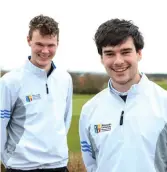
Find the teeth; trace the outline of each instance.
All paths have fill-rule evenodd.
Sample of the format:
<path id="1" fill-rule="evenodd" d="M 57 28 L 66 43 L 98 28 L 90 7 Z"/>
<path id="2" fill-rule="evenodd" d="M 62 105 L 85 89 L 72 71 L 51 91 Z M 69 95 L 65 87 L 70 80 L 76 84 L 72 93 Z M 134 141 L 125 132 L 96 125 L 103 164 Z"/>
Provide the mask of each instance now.
<path id="1" fill-rule="evenodd" d="M 38 56 L 42 58 L 48 58 L 48 54 L 47 56 L 41 55 L 39 54 Z"/>
<path id="2" fill-rule="evenodd" d="M 116 72 L 121 72 L 126 70 L 128 68 L 125 68 L 121 69 L 114 70 L 116 69 L 113 70 Z"/>
<path id="3" fill-rule="evenodd" d="M 124 69 L 118 69 L 120 70 L 115 70 L 118 71 L 124 71 Z"/>

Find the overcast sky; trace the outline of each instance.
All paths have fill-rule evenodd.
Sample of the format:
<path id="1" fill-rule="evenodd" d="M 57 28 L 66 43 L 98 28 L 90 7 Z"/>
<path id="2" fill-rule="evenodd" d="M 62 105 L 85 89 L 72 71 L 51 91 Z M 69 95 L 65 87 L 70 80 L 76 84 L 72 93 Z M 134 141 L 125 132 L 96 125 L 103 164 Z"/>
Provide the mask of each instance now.
<path id="1" fill-rule="evenodd" d="M 77 71 L 82 71 L 105 72 L 100 62 L 100 58 L 97 52 L 93 39 L 95 32 L 100 24 L 111 18 L 119 18 L 133 20 L 136 25 L 138 25 L 145 39 L 145 46 L 143 50 L 143 58 L 139 65 L 141 71 L 148 73 L 167 73 L 167 56 L 166 52 L 167 48 L 167 22 L 166 18 L 167 14 L 166 5 L 166 0 L 6 0 L 0 2 L 0 39 L 0 49 L 1 53 L 0 58 L 0 67 L 4 69 L 12 69 L 18 67 L 24 63 L 30 53 L 30 49 L 26 42 L 26 38 L 28 31 L 28 22 L 36 15 L 42 14 L 51 16 L 57 21 L 59 22 L 60 32 L 60 44 L 56 55 L 54 59 L 56 65 L 66 70 Z"/>

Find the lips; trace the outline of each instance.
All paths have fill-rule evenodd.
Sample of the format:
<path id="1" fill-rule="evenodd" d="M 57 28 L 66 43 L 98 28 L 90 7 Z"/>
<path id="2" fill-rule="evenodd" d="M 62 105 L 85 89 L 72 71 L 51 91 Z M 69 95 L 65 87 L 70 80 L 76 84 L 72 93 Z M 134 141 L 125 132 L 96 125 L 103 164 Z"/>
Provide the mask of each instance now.
<path id="1" fill-rule="evenodd" d="M 49 59 L 49 55 L 44 55 L 46 56 L 38 54 L 38 58 L 39 56 L 41 60 L 44 61 Z"/>
<path id="2" fill-rule="evenodd" d="M 126 71 L 129 67 L 123 67 L 125 68 L 120 68 L 114 69 L 112 68 L 113 71 L 118 72 L 122 72 Z"/>
<path id="3" fill-rule="evenodd" d="M 38 54 L 39 57 L 44 58 L 46 58 L 50 55 L 42 55 Z"/>

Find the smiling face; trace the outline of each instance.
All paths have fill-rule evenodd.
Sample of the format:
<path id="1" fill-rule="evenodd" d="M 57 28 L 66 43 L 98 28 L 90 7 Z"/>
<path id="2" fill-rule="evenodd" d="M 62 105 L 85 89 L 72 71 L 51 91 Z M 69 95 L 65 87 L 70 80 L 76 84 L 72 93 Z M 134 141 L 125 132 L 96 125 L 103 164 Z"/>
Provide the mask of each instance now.
<path id="1" fill-rule="evenodd" d="M 42 36 L 39 31 L 40 30 L 35 30 L 32 35 L 32 39 L 29 38 L 31 37 L 27 37 L 27 39 L 28 43 L 31 48 L 31 59 L 30 61 L 36 66 L 47 71 L 49 71 L 49 70 L 51 66 L 51 62 L 53 58 L 55 55 L 58 45 L 57 35 L 48 35 Z"/>
<path id="2" fill-rule="evenodd" d="M 140 75 L 138 71 L 138 63 L 141 58 L 141 51 L 140 49 L 137 53 L 133 42 L 133 39 L 130 37 L 121 44 L 114 46 L 107 46 L 102 48 L 102 56 L 101 61 L 105 68 L 109 76 L 111 77 L 112 81 L 113 87 L 119 91 L 122 92 L 128 91 L 129 88 L 134 84 L 138 83 L 140 79 Z"/>

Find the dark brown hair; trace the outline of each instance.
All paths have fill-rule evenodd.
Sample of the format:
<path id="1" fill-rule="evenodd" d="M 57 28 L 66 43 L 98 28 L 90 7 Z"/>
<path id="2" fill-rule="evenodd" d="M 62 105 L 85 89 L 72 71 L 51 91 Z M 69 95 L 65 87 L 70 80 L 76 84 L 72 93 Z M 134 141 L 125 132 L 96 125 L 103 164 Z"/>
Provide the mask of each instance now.
<path id="1" fill-rule="evenodd" d="M 57 22 L 52 18 L 48 16 L 40 15 L 35 17 L 30 21 L 29 26 L 29 38 L 32 39 L 33 31 L 38 30 L 39 30 L 40 34 L 43 36 L 48 35 L 52 36 L 53 35 L 57 35 L 58 40 L 59 38 L 59 33 L 58 22 Z"/>

